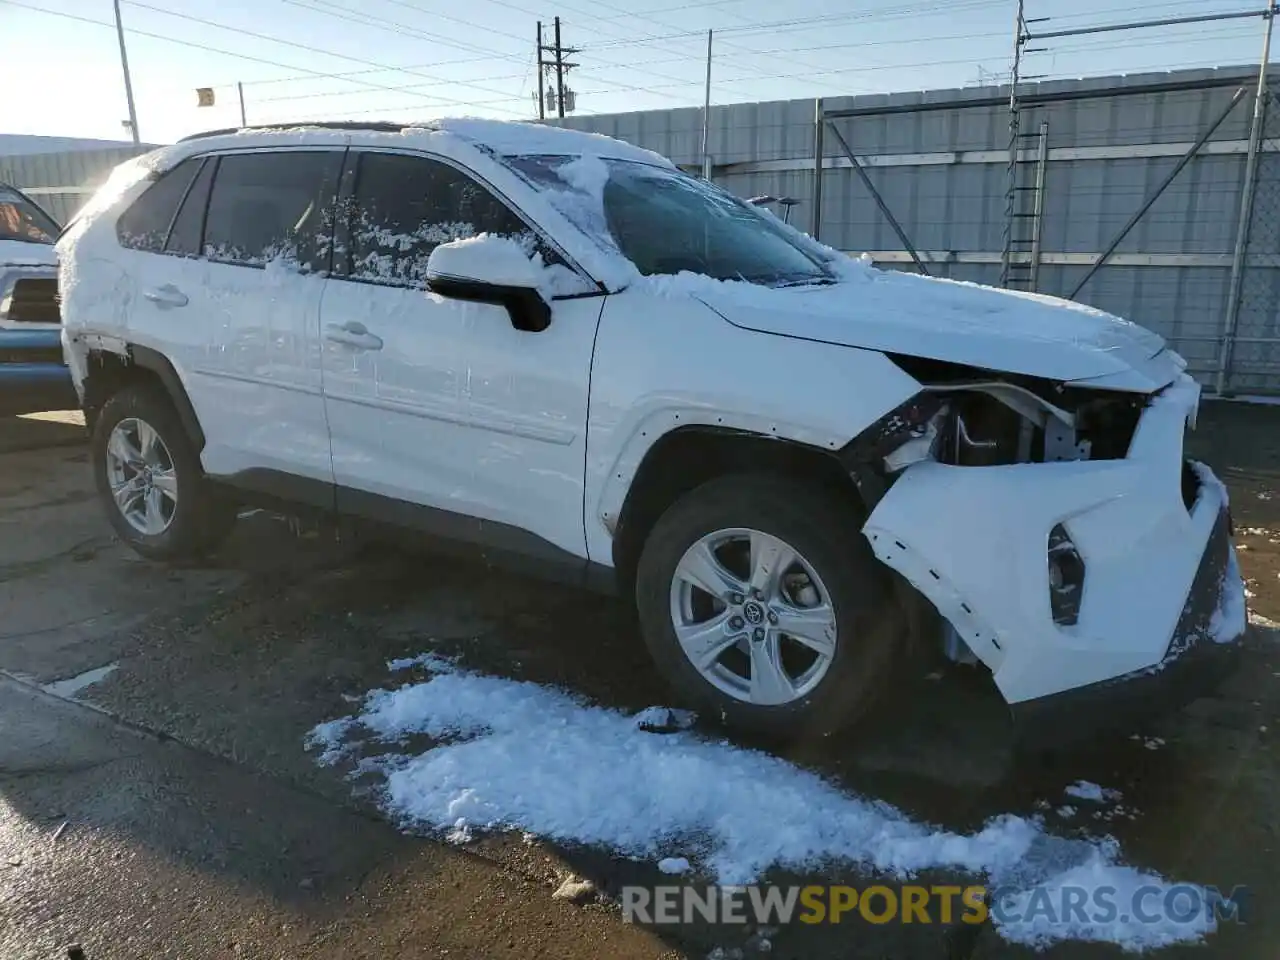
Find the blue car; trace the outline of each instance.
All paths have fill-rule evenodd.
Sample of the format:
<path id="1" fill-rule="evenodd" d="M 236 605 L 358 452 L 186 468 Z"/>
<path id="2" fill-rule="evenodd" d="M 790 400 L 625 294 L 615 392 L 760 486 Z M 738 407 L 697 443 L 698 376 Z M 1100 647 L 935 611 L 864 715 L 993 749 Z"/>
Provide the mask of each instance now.
<path id="1" fill-rule="evenodd" d="M 59 301 L 57 295 L 58 269 L 54 243 L 60 230 L 56 221 L 20 191 L 0 183 L 0 416 L 76 408 L 80 406 L 61 350 Z"/>

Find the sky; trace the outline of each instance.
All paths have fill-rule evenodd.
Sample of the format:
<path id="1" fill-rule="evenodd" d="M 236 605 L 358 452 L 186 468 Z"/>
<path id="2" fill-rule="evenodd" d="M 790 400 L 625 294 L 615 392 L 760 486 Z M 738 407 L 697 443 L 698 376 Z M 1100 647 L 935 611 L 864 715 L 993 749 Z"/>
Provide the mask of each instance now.
<path id="1" fill-rule="evenodd" d="M 712 29 L 712 104 L 970 86 L 1009 71 L 1016 0 L 697 0 L 467 0 L 219 0 L 121 0 L 120 7 L 142 141 L 164 144 L 192 132 L 239 125 L 237 83 L 242 83 L 249 123 L 297 120 L 416 120 L 462 115 L 524 120 L 536 116 L 535 27 L 560 16 L 563 44 L 577 48 L 568 77 L 580 113 L 603 113 L 702 105 L 708 29 Z M 112 0 L 0 0 L 0 35 L 6 40 L 0 66 L 0 133 L 127 139 L 127 110 Z M 1023 75 L 1058 78 L 1257 62 L 1262 46 L 1262 20 L 1256 18 L 1048 40 L 1027 57 Z M 1142 19 L 1261 9 L 1266 0 L 1172 0 L 1156 5 L 1129 0 L 1025 0 L 1032 30 L 1061 30 Z M 214 106 L 197 106 L 199 87 L 214 88 Z"/>

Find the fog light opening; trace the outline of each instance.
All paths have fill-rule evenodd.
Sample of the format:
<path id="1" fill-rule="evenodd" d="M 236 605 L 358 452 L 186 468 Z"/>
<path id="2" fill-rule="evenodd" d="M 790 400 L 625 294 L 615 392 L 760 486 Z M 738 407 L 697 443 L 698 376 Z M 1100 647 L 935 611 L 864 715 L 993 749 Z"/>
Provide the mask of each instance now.
<path id="1" fill-rule="evenodd" d="M 1049 536 L 1047 556 L 1048 578 L 1051 609 L 1054 622 L 1061 626 L 1071 626 L 1077 622 L 1082 598 L 1085 569 L 1083 560 L 1063 525 L 1059 524 L 1054 527 Z"/>

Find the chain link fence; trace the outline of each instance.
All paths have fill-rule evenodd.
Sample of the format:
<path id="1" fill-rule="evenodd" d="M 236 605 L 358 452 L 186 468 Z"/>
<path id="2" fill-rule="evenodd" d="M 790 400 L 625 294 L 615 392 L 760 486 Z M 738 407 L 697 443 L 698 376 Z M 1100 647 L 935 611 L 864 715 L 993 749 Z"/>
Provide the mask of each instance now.
<path id="1" fill-rule="evenodd" d="M 1224 392 L 1236 394 L 1274 393 L 1280 378 L 1280 98 L 1280 86 L 1273 84 L 1267 99 L 1241 281 L 1238 311 L 1233 338 L 1226 346 L 1227 364 L 1223 381 Z"/>

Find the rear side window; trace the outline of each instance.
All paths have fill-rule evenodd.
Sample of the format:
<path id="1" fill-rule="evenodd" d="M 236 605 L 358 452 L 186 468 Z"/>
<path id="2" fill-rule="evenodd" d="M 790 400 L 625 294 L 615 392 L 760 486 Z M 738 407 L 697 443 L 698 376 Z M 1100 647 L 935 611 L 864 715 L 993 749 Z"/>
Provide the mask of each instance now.
<path id="1" fill-rule="evenodd" d="M 206 215 L 203 243 L 204 255 L 214 260 L 258 267 L 280 259 L 310 273 L 329 270 L 329 238 L 335 190 L 342 163 L 341 151 L 284 151 L 280 152 L 224 155 L 219 160 Z"/>
<path id="2" fill-rule="evenodd" d="M 189 256 L 198 256 L 200 252 L 205 213 L 208 205 L 209 192 L 217 162 L 217 158 L 209 158 L 200 169 L 185 197 L 170 230 L 163 250 L 167 253 Z"/>
<path id="3" fill-rule="evenodd" d="M 177 209 L 203 162 L 203 158 L 190 158 L 164 174 L 145 191 L 117 220 L 117 234 L 120 244 L 135 249 L 158 252 L 163 250 Z"/>
<path id="4" fill-rule="evenodd" d="M 535 235 L 513 211 L 487 188 L 450 165 L 423 157 L 365 152 L 360 158 L 349 228 L 347 274 L 353 278 L 373 282 L 426 287 L 427 259 L 438 244 L 488 233 L 528 240 L 531 252 L 536 243 Z"/>

